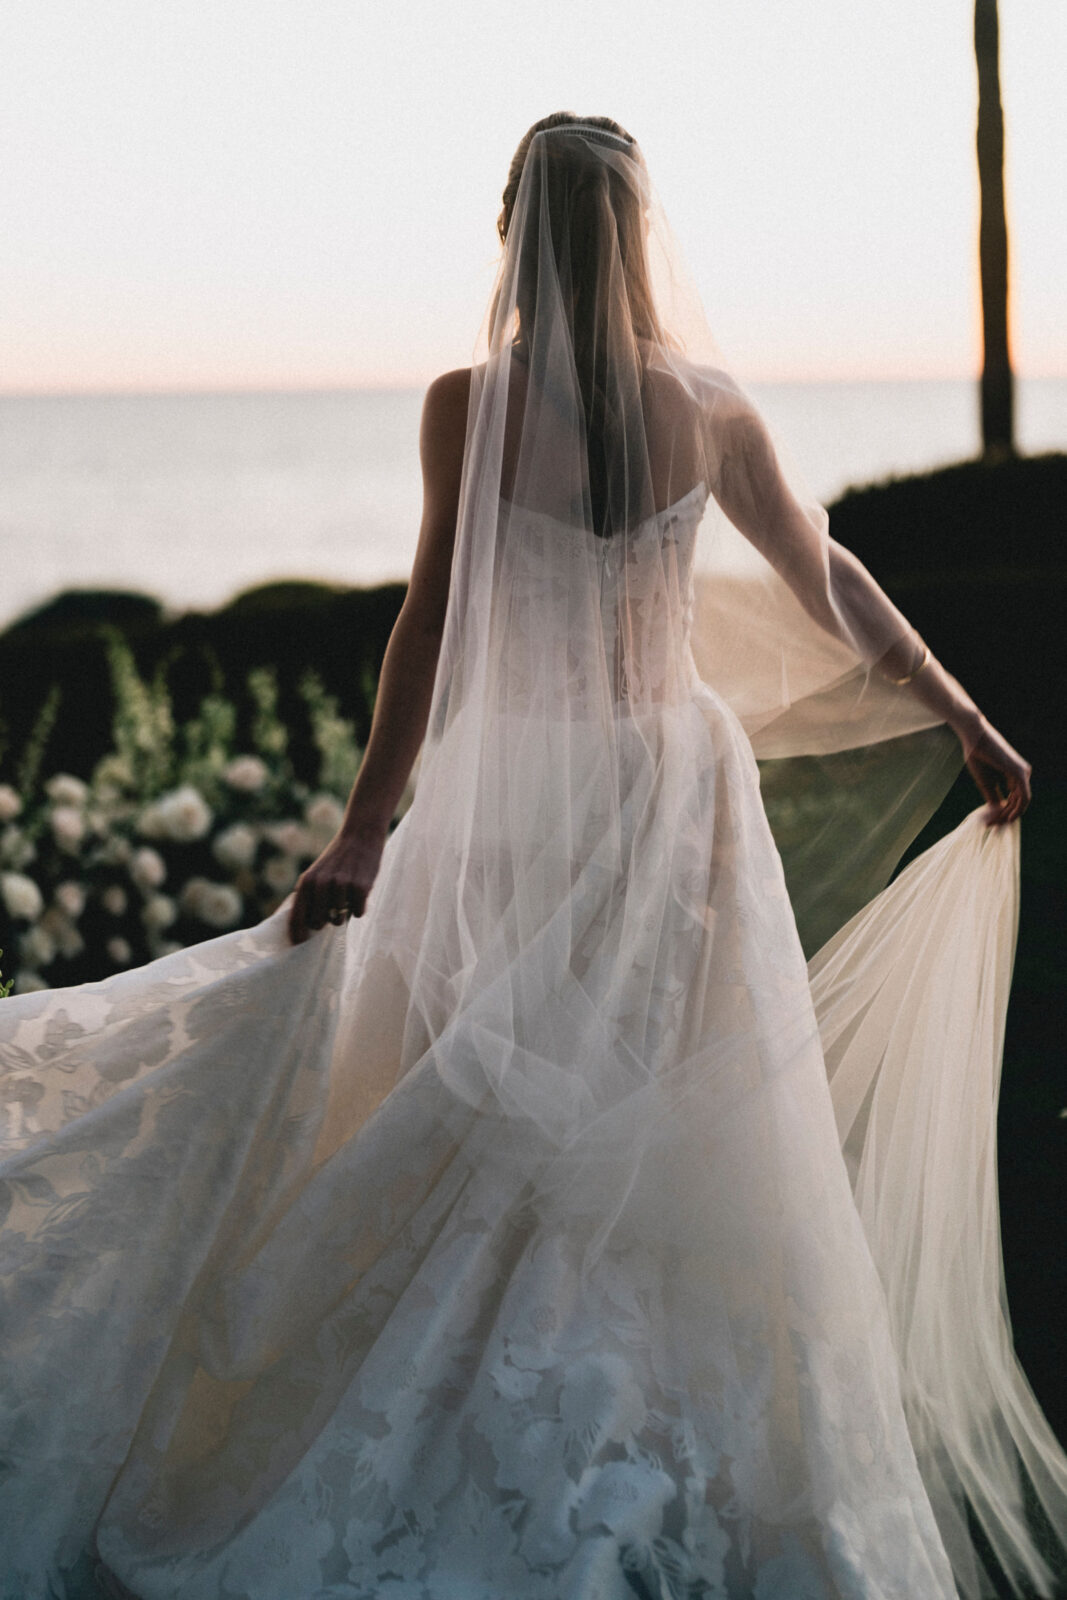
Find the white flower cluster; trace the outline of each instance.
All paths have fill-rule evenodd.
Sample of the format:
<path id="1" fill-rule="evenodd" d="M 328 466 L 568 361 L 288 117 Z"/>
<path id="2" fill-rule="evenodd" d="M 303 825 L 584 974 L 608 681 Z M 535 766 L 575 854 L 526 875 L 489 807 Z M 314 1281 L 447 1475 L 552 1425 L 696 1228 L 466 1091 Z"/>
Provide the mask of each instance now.
<path id="1" fill-rule="evenodd" d="M 332 841 L 343 820 L 343 800 L 361 760 L 354 727 L 312 672 L 300 684 L 319 761 L 320 793 L 296 780 L 288 761 L 289 731 L 279 718 L 277 674 L 265 667 L 247 676 L 255 751 L 234 749 L 240 711 L 220 693 L 206 696 L 197 715 L 179 726 L 164 678 L 145 681 L 129 648 L 117 643 L 109 652 L 114 700 L 113 747 L 97 764 L 89 782 L 63 771 L 25 790 L 0 782 L 0 936 L 5 966 L 19 994 L 47 987 L 49 976 L 66 983 L 94 978 L 266 916 L 292 891 L 303 869 Z M 41 741 L 32 760 L 21 763 L 21 772 L 36 771 Z M 398 810 L 411 803 L 410 783 Z"/>
<path id="2" fill-rule="evenodd" d="M 344 814 L 343 807 L 333 795 L 322 794 L 312 799 L 306 807 L 305 816 L 308 826 L 311 830 L 316 852 L 323 848 L 330 842 L 341 826 Z"/>
<path id="3" fill-rule="evenodd" d="M 340 797 L 323 791 L 309 796 L 292 782 L 281 785 L 258 755 L 235 755 L 218 769 L 210 799 L 194 781 L 182 781 L 146 804 L 130 794 L 130 768 L 124 757 L 112 754 L 99 764 L 91 784 L 64 772 L 50 778 L 36 807 L 9 784 L 0 785 L 0 908 L 13 926 L 9 957 L 17 959 L 14 992 L 26 993 L 49 986 L 46 973 L 56 960 L 75 960 L 88 948 L 104 952 L 111 969 L 165 954 L 198 937 L 224 932 L 272 911 L 293 888 L 303 868 L 326 847 L 340 828 L 344 813 Z M 275 820 L 262 815 L 267 792 L 287 798 L 293 809 Z"/>
<path id="4" fill-rule="evenodd" d="M 85 908 L 86 894 L 84 887 L 75 881 L 71 880 L 59 883 L 54 894 L 54 901 L 60 911 L 72 921 L 77 921 Z"/>
<path id="5" fill-rule="evenodd" d="M 197 876 L 190 879 L 182 890 L 180 901 L 183 911 L 200 921 L 214 928 L 223 929 L 233 927 L 240 919 L 243 908 L 242 897 L 232 886 Z"/>
<path id="6" fill-rule="evenodd" d="M 45 792 L 55 805 L 74 808 L 83 808 L 89 797 L 89 786 L 77 777 L 64 773 L 56 775 L 45 784 Z"/>
<path id="7" fill-rule="evenodd" d="M 159 933 L 170 927 L 178 916 L 178 906 L 172 898 L 165 894 L 152 894 L 146 899 L 141 914 L 144 925 L 151 933 Z"/>
<path id="8" fill-rule="evenodd" d="M 48 820 L 56 844 L 60 850 L 70 855 L 77 855 L 85 838 L 89 826 L 86 811 L 90 792 L 87 784 L 71 774 L 59 773 L 52 777 L 45 786 L 45 792 L 51 802 L 48 814 Z"/>
<path id="9" fill-rule="evenodd" d="M 5 872 L 0 875 L 0 895 L 9 914 L 13 919 L 35 920 L 43 911 L 43 899 L 37 884 L 30 878 L 18 872 Z"/>
<path id="10" fill-rule="evenodd" d="M 223 771 L 223 779 L 234 790 L 245 793 L 257 793 L 263 788 L 269 776 L 269 772 L 265 763 L 260 757 L 253 755 L 241 755 L 234 758 Z"/>
<path id="11" fill-rule="evenodd" d="M 145 846 L 135 851 L 131 857 L 129 865 L 130 876 L 134 884 L 143 891 L 147 891 L 159 888 L 166 879 L 167 871 L 163 858 L 155 849 Z"/>
<path id="12" fill-rule="evenodd" d="M 210 830 L 213 818 L 211 810 L 201 793 L 190 784 L 184 784 L 145 807 L 138 821 L 138 830 L 144 837 L 182 842 L 191 842 L 203 838 Z"/>
<path id="13" fill-rule="evenodd" d="M 36 859 L 37 853 L 36 847 L 26 830 L 16 824 L 10 824 L 0 832 L 0 866 L 9 868 L 17 872 L 28 866 Z"/>
<path id="14" fill-rule="evenodd" d="M 216 836 L 212 843 L 212 851 L 217 861 L 225 870 L 234 871 L 251 866 L 255 858 L 259 842 L 255 828 L 243 823 L 235 823 Z"/>
<path id="15" fill-rule="evenodd" d="M 0 824 L 6 824 L 19 815 L 22 809 L 22 799 L 14 788 L 7 784 L 0 784 Z"/>

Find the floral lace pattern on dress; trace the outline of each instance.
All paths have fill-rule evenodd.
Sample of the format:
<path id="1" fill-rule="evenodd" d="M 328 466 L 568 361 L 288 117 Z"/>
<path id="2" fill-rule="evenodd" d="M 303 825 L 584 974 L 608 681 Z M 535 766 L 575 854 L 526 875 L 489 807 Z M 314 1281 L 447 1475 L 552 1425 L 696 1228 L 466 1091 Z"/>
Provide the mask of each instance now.
<path id="1" fill-rule="evenodd" d="M 450 783 L 470 731 L 456 716 L 389 846 L 365 917 L 290 950 L 281 917 L 89 988 L 3 1002 L 0 1057 L 8 1146 L 0 1274 L 4 1434 L 0 1521 L 10 1539 L 0 1596 L 93 1596 L 95 1561 L 143 1600 L 914 1600 L 949 1600 L 955 1591 L 906 1430 L 885 1311 L 840 1154 L 805 967 L 748 740 L 721 698 L 694 679 L 685 623 L 701 491 L 625 539 L 573 541 L 568 560 L 601 563 L 596 616 L 572 615 L 556 524 L 532 522 L 501 590 L 505 718 L 467 831 L 458 828 Z M 515 707 L 544 703 L 545 629 L 567 658 L 571 694 L 589 693 L 590 722 L 562 717 L 533 743 Z M 613 717 L 602 718 L 594 652 L 615 662 Z"/>

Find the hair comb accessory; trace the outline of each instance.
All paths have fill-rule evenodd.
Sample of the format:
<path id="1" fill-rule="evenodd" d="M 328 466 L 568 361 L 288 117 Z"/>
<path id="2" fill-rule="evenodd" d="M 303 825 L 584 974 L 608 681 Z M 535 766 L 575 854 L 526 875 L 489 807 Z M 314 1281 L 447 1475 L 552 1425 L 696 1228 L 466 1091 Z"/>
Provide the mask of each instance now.
<path id="1" fill-rule="evenodd" d="M 575 134 L 619 145 L 626 149 L 633 149 L 636 145 L 636 141 L 618 135 L 608 130 L 585 124 L 576 123 L 572 124 L 562 124 L 546 129 L 540 130 L 538 135 Z"/>

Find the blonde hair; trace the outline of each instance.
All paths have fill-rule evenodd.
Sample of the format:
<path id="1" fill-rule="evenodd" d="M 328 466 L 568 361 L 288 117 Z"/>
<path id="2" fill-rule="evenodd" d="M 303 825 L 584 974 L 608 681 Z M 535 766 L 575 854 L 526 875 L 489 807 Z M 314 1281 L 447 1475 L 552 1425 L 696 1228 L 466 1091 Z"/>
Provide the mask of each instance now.
<path id="1" fill-rule="evenodd" d="M 625 438 L 637 437 L 635 412 L 640 411 L 647 345 L 660 346 L 667 342 L 656 312 L 647 258 L 643 155 L 633 138 L 614 119 L 559 112 L 537 121 L 521 139 L 510 165 L 497 227 L 502 241 L 514 258 L 515 324 L 497 327 L 496 302 L 490 318 L 497 335 L 521 357 L 533 332 L 542 266 L 539 218 L 547 212 L 557 253 L 556 266 L 565 279 L 570 299 L 575 365 L 583 402 L 594 526 L 602 533 L 614 532 L 619 518 L 612 514 L 614 463 Z M 573 130 L 577 136 L 546 140 L 530 176 L 530 225 L 520 239 L 509 239 L 518 193 L 532 143 L 539 134 Z M 626 155 L 626 162 L 607 160 L 589 148 L 598 142 Z M 629 376 L 608 369 L 608 360 L 621 358 Z"/>

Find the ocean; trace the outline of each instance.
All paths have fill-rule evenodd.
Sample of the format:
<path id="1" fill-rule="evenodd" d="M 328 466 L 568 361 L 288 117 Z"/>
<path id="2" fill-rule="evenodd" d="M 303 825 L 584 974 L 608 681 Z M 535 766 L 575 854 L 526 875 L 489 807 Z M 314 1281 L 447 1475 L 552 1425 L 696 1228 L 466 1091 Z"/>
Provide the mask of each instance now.
<path id="1" fill-rule="evenodd" d="M 0 397 L 0 627 L 67 587 L 103 587 L 148 592 L 175 609 L 214 607 L 241 590 L 277 578 L 310 578 L 367 586 L 408 575 L 417 537 L 421 493 L 417 449 L 421 390 Z M 970 380 L 752 385 L 791 463 L 817 498 L 828 504 L 846 488 L 972 456 L 978 449 L 977 388 Z M 1067 448 L 1067 379 L 1030 379 L 1018 385 L 1018 438 L 1026 452 Z"/>

